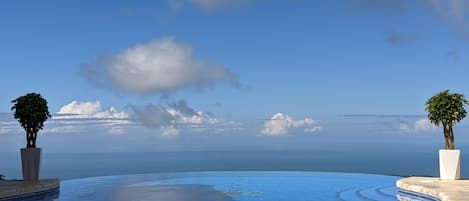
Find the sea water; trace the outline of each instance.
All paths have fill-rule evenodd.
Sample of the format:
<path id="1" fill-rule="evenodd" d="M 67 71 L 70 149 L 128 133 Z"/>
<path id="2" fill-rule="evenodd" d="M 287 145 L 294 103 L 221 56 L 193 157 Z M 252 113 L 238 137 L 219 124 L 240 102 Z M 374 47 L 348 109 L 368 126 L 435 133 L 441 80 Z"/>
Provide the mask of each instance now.
<path id="1" fill-rule="evenodd" d="M 189 152 L 157 152 L 107 153 L 44 153 L 41 162 L 41 178 L 58 178 L 63 180 L 99 176 L 152 173 L 171 172 L 214 171 L 310 171 L 364 173 L 406 176 L 416 175 L 431 176 L 438 176 L 438 155 L 433 153 L 396 153 L 392 152 L 386 153 L 361 152 L 303 151 L 193 151 Z M 21 178 L 21 164 L 19 154 L 0 154 L 0 174 L 5 175 L 7 179 L 16 179 Z M 467 170 L 469 160 L 463 154 L 462 163 L 462 177 L 467 177 L 469 172 Z"/>

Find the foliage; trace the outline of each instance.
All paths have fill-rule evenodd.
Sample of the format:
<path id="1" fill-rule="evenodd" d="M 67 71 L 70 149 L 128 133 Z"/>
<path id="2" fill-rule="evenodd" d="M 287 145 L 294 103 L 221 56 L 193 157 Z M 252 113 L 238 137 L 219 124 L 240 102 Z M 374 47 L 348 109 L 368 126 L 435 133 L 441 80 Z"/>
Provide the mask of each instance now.
<path id="1" fill-rule="evenodd" d="M 468 104 L 468 101 L 463 94 L 454 93 L 450 93 L 448 89 L 444 91 L 440 92 L 430 98 L 426 103 L 426 110 L 428 113 L 428 118 L 430 122 L 437 126 L 443 125 L 443 129 L 445 140 L 445 149 L 454 149 L 454 135 L 452 127 L 457 123 L 466 117 L 467 113 L 464 107 Z"/>
<path id="2" fill-rule="evenodd" d="M 51 116 L 48 110 L 47 101 L 39 94 L 33 93 L 29 93 L 12 101 L 15 105 L 10 109 L 15 111 L 14 116 L 25 130 L 27 135 L 27 148 L 35 148 L 36 146 L 37 133 L 43 129 L 44 123 Z"/>

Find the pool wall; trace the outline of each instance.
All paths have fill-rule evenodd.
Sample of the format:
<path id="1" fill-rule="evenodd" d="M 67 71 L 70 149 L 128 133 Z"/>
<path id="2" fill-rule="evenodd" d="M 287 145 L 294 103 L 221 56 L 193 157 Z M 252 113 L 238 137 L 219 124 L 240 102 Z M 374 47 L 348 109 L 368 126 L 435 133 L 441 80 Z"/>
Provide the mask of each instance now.
<path id="1" fill-rule="evenodd" d="M 58 198 L 60 193 L 60 181 L 57 179 L 45 179 L 37 182 L 25 182 L 21 180 L 6 180 L 0 181 L 0 201 L 51 201 Z"/>
<path id="2" fill-rule="evenodd" d="M 441 200 L 435 197 L 416 192 L 406 190 L 398 188 L 397 194 L 397 198 L 401 201 L 441 201 Z"/>

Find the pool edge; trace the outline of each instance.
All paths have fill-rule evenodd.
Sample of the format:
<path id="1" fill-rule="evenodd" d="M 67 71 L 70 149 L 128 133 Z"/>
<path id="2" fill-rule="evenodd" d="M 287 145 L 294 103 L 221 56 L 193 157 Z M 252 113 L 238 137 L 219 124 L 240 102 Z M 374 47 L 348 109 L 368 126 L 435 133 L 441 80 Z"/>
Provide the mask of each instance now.
<path id="1" fill-rule="evenodd" d="M 27 182 L 20 180 L 6 180 L 0 181 L 0 201 L 14 201 L 32 198 L 33 197 L 41 197 L 53 199 L 58 197 L 60 192 L 60 179 L 43 179 L 36 182 Z"/>
<path id="2" fill-rule="evenodd" d="M 427 200 L 444 201 L 454 201 L 467 200 L 469 197 L 469 180 L 443 180 L 439 178 L 429 177 L 410 177 L 406 178 L 403 178 L 396 181 L 396 186 L 404 195 L 408 195 L 427 198 Z"/>

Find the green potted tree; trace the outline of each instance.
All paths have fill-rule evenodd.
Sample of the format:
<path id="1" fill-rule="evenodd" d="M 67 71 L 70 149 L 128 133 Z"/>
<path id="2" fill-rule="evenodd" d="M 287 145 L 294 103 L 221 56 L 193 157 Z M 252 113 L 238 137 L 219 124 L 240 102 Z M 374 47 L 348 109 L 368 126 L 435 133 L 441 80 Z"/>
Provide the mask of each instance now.
<path id="1" fill-rule="evenodd" d="M 430 122 L 437 126 L 443 125 L 443 132 L 445 140 L 445 149 L 440 149 L 439 154 L 440 176 L 441 179 L 448 179 L 455 180 L 460 179 L 460 150 L 456 149 L 455 150 L 453 126 L 460 121 L 465 118 L 467 113 L 464 107 L 468 104 L 468 101 L 463 94 L 454 93 L 450 93 L 448 89 L 444 91 L 440 92 L 430 98 L 426 103 L 426 109 Z"/>
<path id="2" fill-rule="evenodd" d="M 44 123 L 51 116 L 48 110 L 47 101 L 39 94 L 33 93 L 29 93 L 25 95 L 20 97 L 19 97 L 11 102 L 14 104 L 11 110 L 14 110 L 14 118 L 17 119 L 26 132 L 26 139 L 27 143 L 26 148 L 22 148 L 21 151 L 22 166 L 23 178 L 26 181 L 37 181 L 39 177 L 41 149 L 36 147 L 36 141 L 38 132 L 43 129 Z"/>

